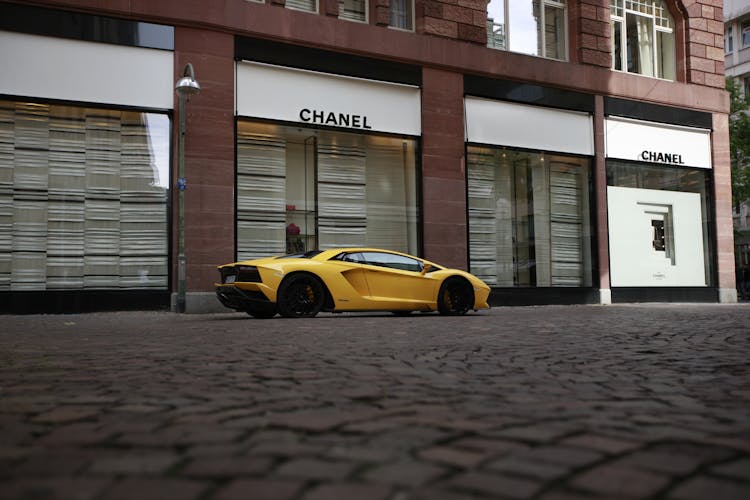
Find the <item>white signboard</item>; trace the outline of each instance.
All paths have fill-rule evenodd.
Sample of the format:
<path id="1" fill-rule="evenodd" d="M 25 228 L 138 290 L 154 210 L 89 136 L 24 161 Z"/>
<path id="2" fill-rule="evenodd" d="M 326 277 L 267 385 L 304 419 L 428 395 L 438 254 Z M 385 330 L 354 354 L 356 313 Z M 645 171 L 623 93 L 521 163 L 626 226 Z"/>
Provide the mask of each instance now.
<path id="1" fill-rule="evenodd" d="M 420 92 L 419 87 L 328 74 L 251 62 L 237 62 L 236 115 L 300 123 L 305 125 L 334 127 L 362 131 L 373 131 L 416 136 L 421 135 L 421 115 Z"/>
<path id="2" fill-rule="evenodd" d="M 675 126 L 622 118 L 608 117 L 606 121 L 606 157 L 667 165 L 704 168 L 711 169 L 711 139 L 709 130 Z"/>
<path id="3" fill-rule="evenodd" d="M 174 68 L 173 55 L 171 51 L 98 43 L 0 31 L 0 94 L 95 103 L 111 104 L 161 109 L 172 109 L 174 101 Z"/>
<path id="4" fill-rule="evenodd" d="M 588 113 L 560 110 L 473 97 L 465 97 L 466 136 L 469 143 L 488 144 L 584 155 L 594 155 L 593 126 L 592 118 Z"/>

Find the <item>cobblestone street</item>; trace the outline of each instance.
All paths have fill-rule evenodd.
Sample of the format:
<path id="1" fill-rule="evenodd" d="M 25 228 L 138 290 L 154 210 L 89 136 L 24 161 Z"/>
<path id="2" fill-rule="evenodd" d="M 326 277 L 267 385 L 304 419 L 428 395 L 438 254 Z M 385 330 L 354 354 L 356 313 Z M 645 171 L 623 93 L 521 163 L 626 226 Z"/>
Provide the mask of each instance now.
<path id="1" fill-rule="evenodd" d="M 241 314 L 179 315 L 167 312 L 130 312 L 50 316 L 3 316 L 0 331 L 0 498 L 5 499 L 370 500 L 456 500 L 476 498 L 565 500 L 650 498 L 682 500 L 750 498 L 750 305 L 668 305 L 637 305 L 498 308 L 461 317 L 366 315 L 322 315 L 312 320 L 255 320 Z"/>

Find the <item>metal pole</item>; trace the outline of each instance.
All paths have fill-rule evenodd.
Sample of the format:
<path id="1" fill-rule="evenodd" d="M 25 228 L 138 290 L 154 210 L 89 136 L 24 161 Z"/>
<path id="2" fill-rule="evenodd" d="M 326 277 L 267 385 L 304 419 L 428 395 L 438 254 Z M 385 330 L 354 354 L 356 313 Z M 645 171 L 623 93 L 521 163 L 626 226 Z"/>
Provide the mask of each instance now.
<path id="1" fill-rule="evenodd" d="M 179 193 L 179 210 L 178 233 L 178 260 L 177 309 L 177 313 L 184 313 L 186 309 L 186 270 L 185 247 L 185 191 L 186 187 L 185 170 L 184 145 L 185 141 L 185 96 L 181 94 L 179 97 L 179 125 L 178 148 L 178 180 L 177 185 Z"/>

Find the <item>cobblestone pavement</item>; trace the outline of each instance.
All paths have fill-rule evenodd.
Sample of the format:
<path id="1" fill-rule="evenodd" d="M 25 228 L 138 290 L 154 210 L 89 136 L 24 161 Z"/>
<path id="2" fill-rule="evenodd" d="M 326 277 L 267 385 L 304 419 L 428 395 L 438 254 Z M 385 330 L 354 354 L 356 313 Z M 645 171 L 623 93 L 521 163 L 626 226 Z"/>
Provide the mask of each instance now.
<path id="1" fill-rule="evenodd" d="M 681 500 L 750 498 L 750 304 L 734 305 L 640 305 L 497 308 L 463 317 L 366 315 L 324 315 L 312 320 L 255 320 L 241 314 L 179 315 L 166 312 L 101 313 L 84 315 L 0 317 L 0 498 L 38 499 L 375 500 L 452 500 L 487 498 L 563 500 L 647 498 Z"/>

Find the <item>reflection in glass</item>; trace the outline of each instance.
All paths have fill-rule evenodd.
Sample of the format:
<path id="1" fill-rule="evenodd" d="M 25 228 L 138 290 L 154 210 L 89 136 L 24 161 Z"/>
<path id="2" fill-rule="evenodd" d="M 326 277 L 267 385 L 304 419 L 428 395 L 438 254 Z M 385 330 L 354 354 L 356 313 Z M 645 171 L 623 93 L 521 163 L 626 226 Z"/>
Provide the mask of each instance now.
<path id="1" fill-rule="evenodd" d="M 555 59 L 566 59 L 566 2 L 562 0 L 489 0 L 487 7 L 487 25 L 488 47 Z"/>

